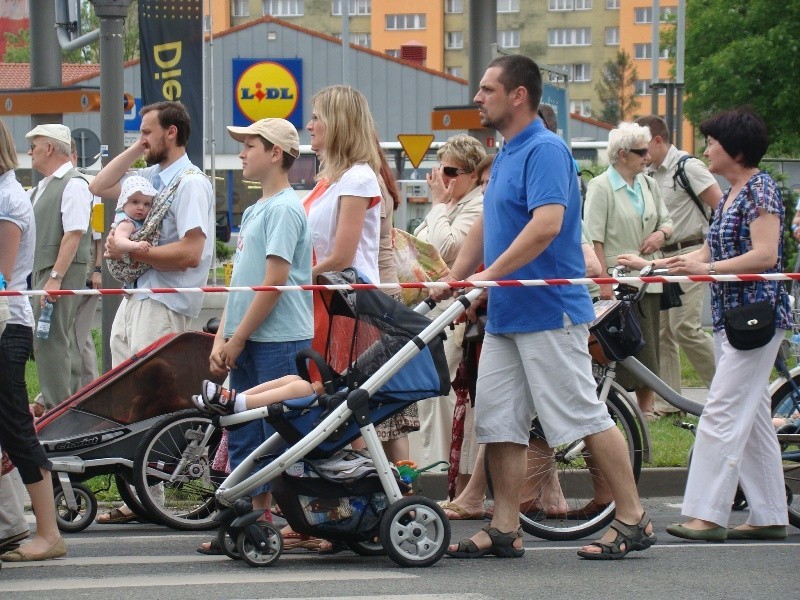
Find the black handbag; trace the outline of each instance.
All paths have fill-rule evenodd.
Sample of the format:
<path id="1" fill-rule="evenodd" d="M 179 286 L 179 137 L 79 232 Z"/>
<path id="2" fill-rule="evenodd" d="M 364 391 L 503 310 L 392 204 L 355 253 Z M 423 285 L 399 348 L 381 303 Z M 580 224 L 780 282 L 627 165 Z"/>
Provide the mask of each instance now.
<path id="1" fill-rule="evenodd" d="M 750 350 L 763 347 L 774 337 L 776 329 L 775 324 L 775 309 L 769 301 L 760 301 L 727 310 L 723 315 L 724 327 L 728 341 L 735 348 L 739 350 Z"/>

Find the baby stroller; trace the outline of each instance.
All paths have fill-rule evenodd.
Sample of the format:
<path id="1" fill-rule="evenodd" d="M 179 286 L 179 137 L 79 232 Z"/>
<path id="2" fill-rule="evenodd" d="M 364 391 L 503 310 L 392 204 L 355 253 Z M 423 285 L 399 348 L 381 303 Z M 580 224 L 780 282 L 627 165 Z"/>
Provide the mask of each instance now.
<path id="1" fill-rule="evenodd" d="M 113 475 L 122 500 L 142 519 L 185 530 L 214 529 L 214 491 L 225 476 L 224 465 L 217 471 L 212 465 L 221 434 L 208 417 L 195 410 L 189 398 L 204 379 L 213 379 L 207 368 L 214 336 L 199 331 L 166 335 L 85 387 L 63 403 L 47 412 L 36 423 L 38 437 L 53 466 L 57 524 L 63 532 L 78 532 L 89 526 L 97 513 L 97 500 L 92 490 L 82 482 L 98 475 Z"/>
<path id="2" fill-rule="evenodd" d="M 307 378 L 309 360 L 318 368 L 327 392 L 216 418 L 221 426 L 232 426 L 264 417 L 277 432 L 240 464 L 219 487 L 215 497 L 224 510 L 217 515 L 220 525 L 217 542 L 230 558 L 240 558 L 254 567 L 274 564 L 284 548 L 281 533 L 273 524 L 256 520 L 264 511 L 253 511 L 249 493 L 269 481 L 286 520 L 296 532 L 345 544 L 360 555 L 386 554 L 399 566 L 420 567 L 432 565 L 442 557 L 450 540 L 450 526 L 439 504 L 422 496 L 403 496 L 397 471 L 388 460 L 373 427 L 413 402 L 447 394 L 451 385 L 440 333 L 481 293 L 475 289 L 455 303 L 433 322 L 422 315 L 435 303 L 422 304 L 413 311 L 377 290 L 342 290 L 322 292 L 331 321 L 325 358 L 311 351 L 298 354 L 298 371 Z M 359 283 L 353 270 L 324 274 L 329 284 Z M 362 436 L 366 444 L 366 452 L 344 451 L 345 445 Z"/>

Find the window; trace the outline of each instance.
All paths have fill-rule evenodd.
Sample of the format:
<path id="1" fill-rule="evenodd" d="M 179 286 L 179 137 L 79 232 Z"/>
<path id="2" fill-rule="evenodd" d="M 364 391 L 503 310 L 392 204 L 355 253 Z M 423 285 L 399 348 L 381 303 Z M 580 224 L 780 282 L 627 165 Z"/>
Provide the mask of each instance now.
<path id="1" fill-rule="evenodd" d="M 574 6 L 574 0 L 549 0 L 549 6 L 548 10 L 553 11 L 564 11 L 573 10 Z"/>
<path id="2" fill-rule="evenodd" d="M 569 82 L 586 82 L 590 81 L 590 77 L 591 67 L 590 63 L 579 63 L 577 64 L 569 64 L 551 65 L 555 68 L 566 73 Z M 560 75 L 551 72 L 549 78 L 551 82 L 563 80 Z"/>
<path id="3" fill-rule="evenodd" d="M 348 13 L 350 16 L 365 15 L 371 15 L 371 0 L 348 0 Z M 341 16 L 342 14 L 342 7 L 344 0 L 332 0 L 331 14 Z"/>
<path id="4" fill-rule="evenodd" d="M 263 0 L 263 14 L 282 17 L 291 16 L 304 16 L 304 0 Z"/>
<path id="5" fill-rule="evenodd" d="M 520 11 L 520 0 L 497 0 L 497 13 L 516 13 Z"/>
<path id="6" fill-rule="evenodd" d="M 618 46 L 620 42 L 620 38 L 619 27 L 607 27 L 605 30 L 605 40 L 606 45 L 613 46 Z"/>
<path id="7" fill-rule="evenodd" d="M 463 31 L 452 31 L 445 33 L 445 49 L 459 49 L 463 48 Z"/>
<path id="8" fill-rule="evenodd" d="M 249 17 L 249 0 L 231 0 L 231 15 L 234 17 Z"/>
<path id="9" fill-rule="evenodd" d="M 643 24 L 652 23 L 653 14 L 652 7 L 643 7 L 639 8 L 635 8 L 634 18 L 635 24 Z M 659 12 L 660 16 L 660 22 L 667 22 L 670 15 L 676 14 L 676 7 L 662 7 Z"/>
<path id="10" fill-rule="evenodd" d="M 573 73 L 571 80 L 575 82 L 586 82 L 590 81 L 590 63 L 582 63 L 571 65 Z"/>
<path id="11" fill-rule="evenodd" d="M 572 100 L 570 103 L 570 113 L 577 113 L 585 117 L 591 117 L 591 102 L 588 100 Z"/>
<path id="12" fill-rule="evenodd" d="M 387 55 L 392 57 L 399 58 L 400 54 L 400 50 L 398 49 L 387 49 L 385 52 Z"/>
<path id="13" fill-rule="evenodd" d="M 620 0 L 606 0 L 606 9 L 613 10 L 618 10 L 620 7 Z"/>
<path id="14" fill-rule="evenodd" d="M 652 59 L 652 45 L 648 43 L 640 43 L 638 44 L 634 44 L 634 59 Z M 665 48 L 660 51 L 659 59 L 665 59 L 669 58 L 669 48 Z"/>
<path id="15" fill-rule="evenodd" d="M 452 14 L 463 13 L 463 0 L 445 0 L 445 5 L 444 10 L 445 14 Z"/>
<path id="16" fill-rule="evenodd" d="M 641 80 L 637 80 L 635 84 L 635 94 L 640 95 L 651 95 L 651 79 L 643 79 Z M 658 89 L 658 95 L 666 95 L 666 89 Z"/>
<path id="17" fill-rule="evenodd" d="M 498 32 L 498 40 L 497 42 L 500 47 L 507 48 L 518 48 L 520 45 L 520 34 L 519 30 L 502 30 Z"/>
<path id="18" fill-rule="evenodd" d="M 462 77 L 463 75 L 463 68 L 460 66 L 449 66 L 451 67 L 446 67 L 445 72 L 450 75 L 457 77 Z"/>
<path id="19" fill-rule="evenodd" d="M 369 48 L 371 45 L 371 34 L 368 32 L 364 33 L 350 33 L 350 42 L 357 45 Z"/>
<path id="20" fill-rule="evenodd" d="M 635 8 L 634 19 L 635 24 L 641 24 L 652 23 L 652 7 L 641 7 Z"/>
<path id="21" fill-rule="evenodd" d="M 424 29 L 426 28 L 426 15 L 422 13 L 416 14 L 386 14 L 386 30 L 401 30 Z"/>
<path id="22" fill-rule="evenodd" d="M 548 29 L 548 46 L 580 46 L 591 45 L 591 28 L 573 28 L 571 29 Z"/>

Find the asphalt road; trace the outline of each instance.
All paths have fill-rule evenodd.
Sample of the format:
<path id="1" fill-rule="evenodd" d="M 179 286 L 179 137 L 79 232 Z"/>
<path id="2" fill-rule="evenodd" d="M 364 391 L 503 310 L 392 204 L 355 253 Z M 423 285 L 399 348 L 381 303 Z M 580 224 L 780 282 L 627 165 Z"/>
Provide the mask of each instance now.
<path id="1" fill-rule="evenodd" d="M 799 598 L 795 581 L 800 570 L 800 530 L 791 527 L 789 539 L 781 543 L 729 542 L 718 544 L 681 542 L 665 533 L 665 526 L 680 519 L 680 498 L 662 497 L 644 500 L 659 535 L 659 543 L 645 552 L 630 554 L 623 562 L 586 562 L 574 555 L 578 542 L 549 542 L 525 536 L 526 555 L 520 559 L 443 560 L 428 569 L 402 569 L 384 557 L 363 558 L 349 552 L 325 556 L 302 550 L 284 553 L 272 567 L 254 568 L 225 557 L 199 555 L 194 549 L 209 534 L 177 531 L 149 524 L 93 525 L 83 532 L 66 536 L 70 554 L 65 559 L 36 563 L 4 563 L 0 575 L 0 597 L 5 600 L 20 599 L 102 598 L 106 600 L 127 599 L 227 599 L 304 598 L 313 600 L 363 598 L 447 600 L 479 600 L 501 598 L 586 598 L 716 599 Z M 457 540 L 472 533 L 482 522 L 452 522 L 452 539 Z M 744 521 L 745 513 L 734 513 L 733 523 Z"/>

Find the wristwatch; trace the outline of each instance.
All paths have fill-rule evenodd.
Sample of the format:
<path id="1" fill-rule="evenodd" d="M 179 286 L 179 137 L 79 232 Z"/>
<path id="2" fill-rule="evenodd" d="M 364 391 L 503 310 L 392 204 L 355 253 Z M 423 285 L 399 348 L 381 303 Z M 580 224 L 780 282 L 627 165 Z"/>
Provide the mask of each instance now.
<path id="1" fill-rule="evenodd" d="M 715 265 L 713 261 L 709 263 L 708 272 L 709 275 L 716 275 L 717 273 Z"/>
<path id="2" fill-rule="evenodd" d="M 63 276 L 57 272 L 58 271 L 53 270 L 50 275 L 50 278 L 56 280 L 61 280 Z"/>
<path id="3" fill-rule="evenodd" d="M 100 266 L 96 266 L 95 265 L 93 273 L 102 273 L 102 270 Z"/>

